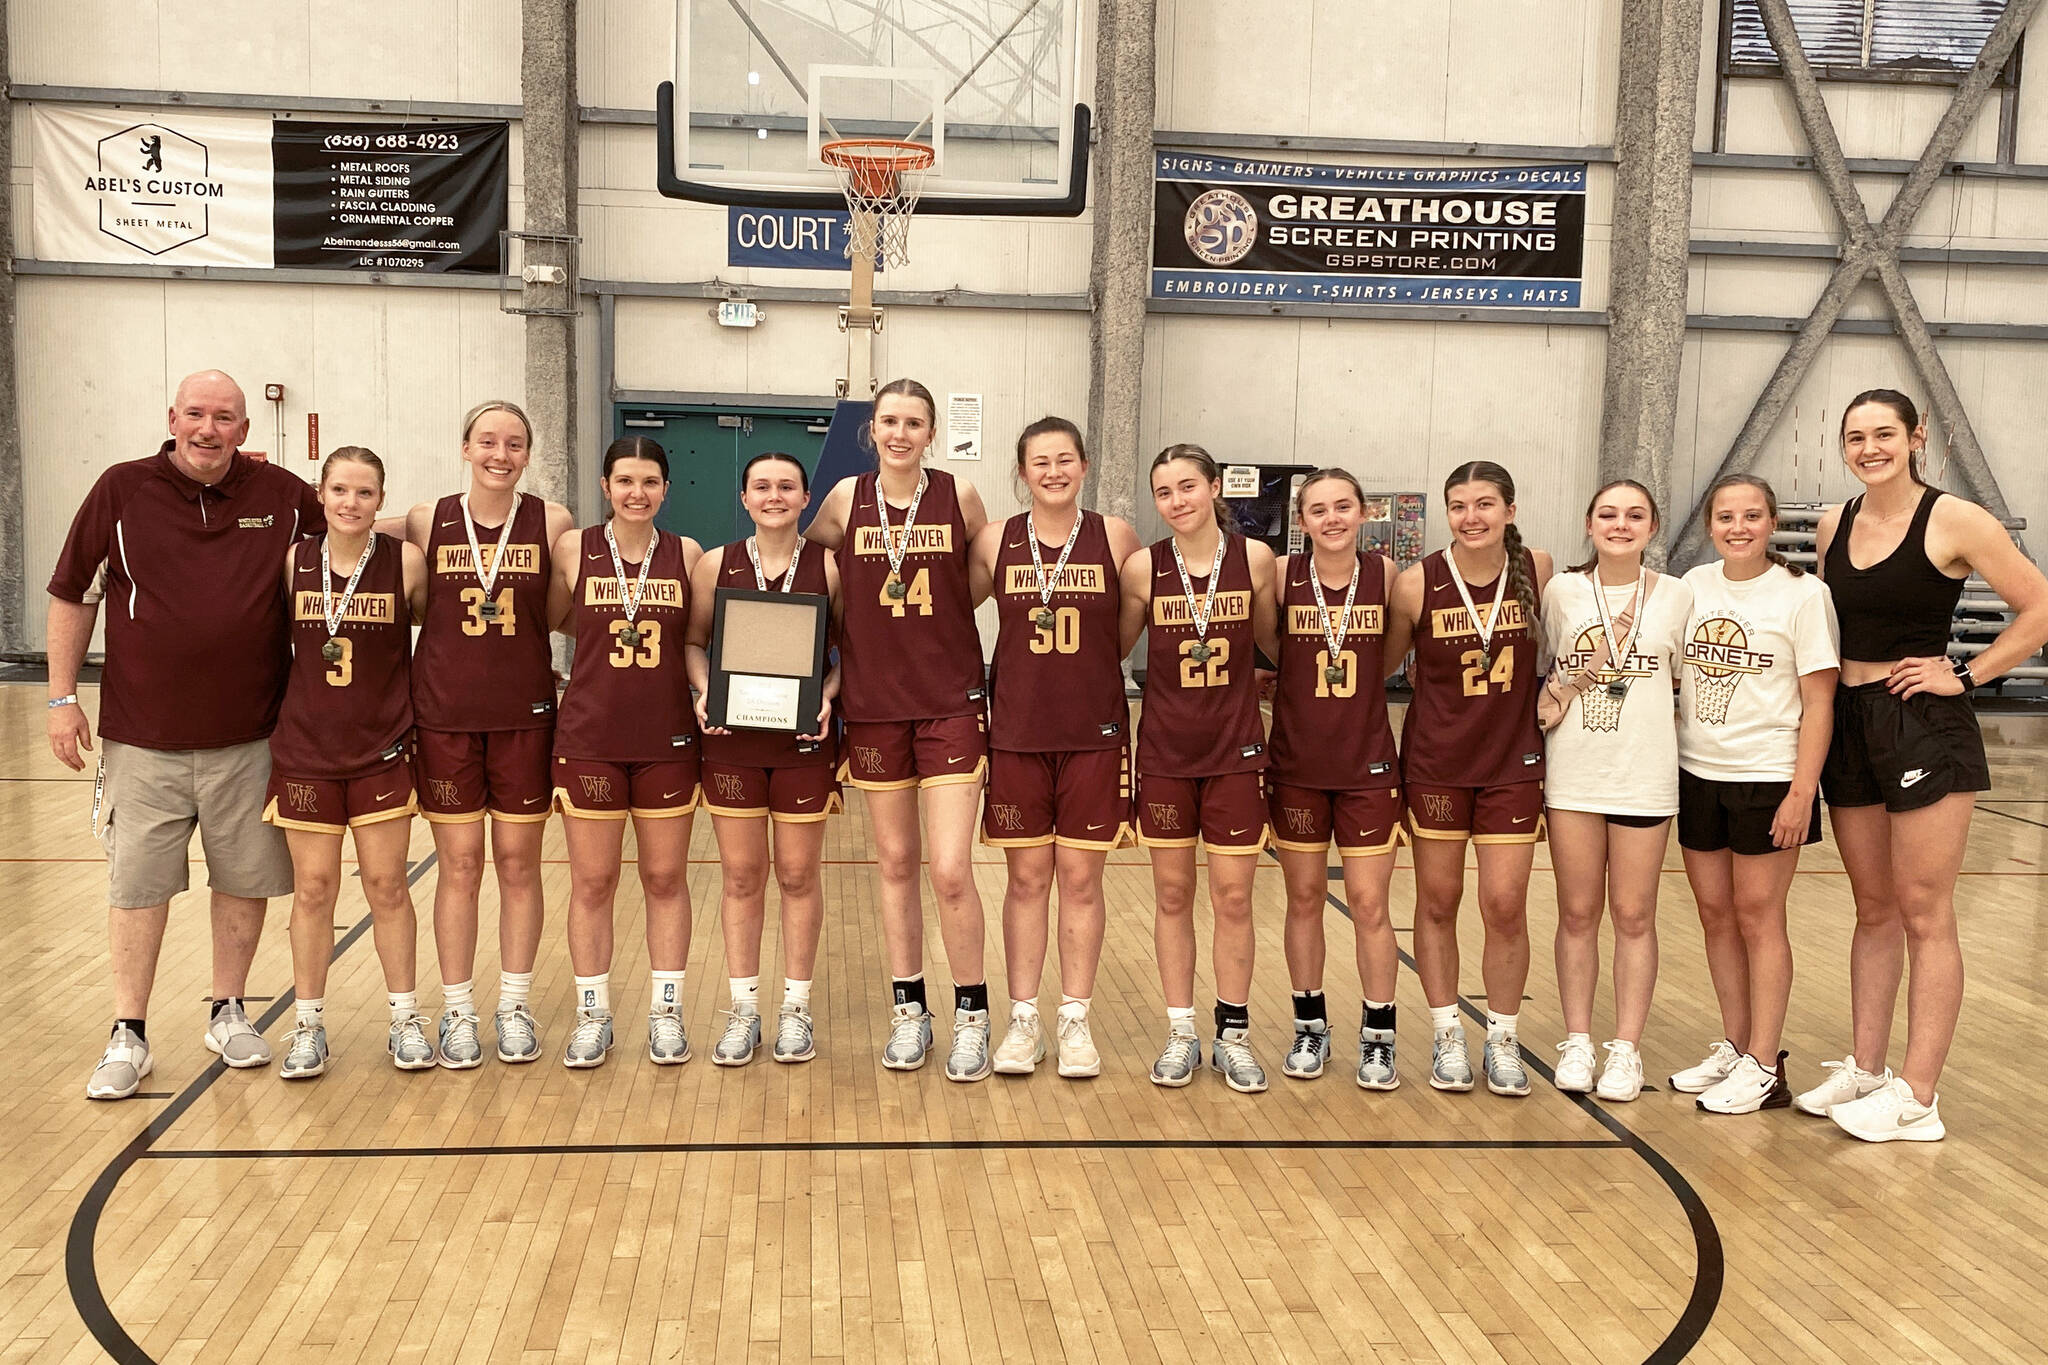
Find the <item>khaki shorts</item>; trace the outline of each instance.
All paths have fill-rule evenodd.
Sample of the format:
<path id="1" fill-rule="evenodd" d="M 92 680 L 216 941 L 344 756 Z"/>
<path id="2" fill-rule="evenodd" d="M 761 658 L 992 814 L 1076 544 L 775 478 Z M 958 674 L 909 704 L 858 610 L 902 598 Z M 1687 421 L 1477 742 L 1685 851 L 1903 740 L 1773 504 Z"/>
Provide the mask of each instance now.
<path id="1" fill-rule="evenodd" d="M 194 826 L 198 828 L 211 890 L 239 898 L 262 899 L 290 894 L 294 886 L 290 856 L 281 831 L 262 820 L 271 763 L 267 740 L 218 749 L 164 752 L 103 740 L 106 769 L 102 841 L 109 859 L 109 904 L 117 908 L 144 908 L 162 904 L 189 887 L 188 849 Z"/>

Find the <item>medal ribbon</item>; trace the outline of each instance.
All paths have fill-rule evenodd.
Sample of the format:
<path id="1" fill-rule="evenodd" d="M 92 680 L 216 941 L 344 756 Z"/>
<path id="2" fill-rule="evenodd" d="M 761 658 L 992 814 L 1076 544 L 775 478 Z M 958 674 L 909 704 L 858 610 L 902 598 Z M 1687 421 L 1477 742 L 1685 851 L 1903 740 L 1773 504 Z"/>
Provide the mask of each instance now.
<path id="1" fill-rule="evenodd" d="M 776 591 L 787 594 L 791 592 L 806 539 L 800 534 L 795 543 L 787 569 Z M 768 591 L 768 585 L 757 546 L 757 536 L 751 535 L 745 540 L 746 548 L 752 567 L 758 591 Z"/>
<path id="2" fill-rule="evenodd" d="M 1349 614 L 1354 604 L 1363 560 L 1354 553 L 1352 572 L 1341 614 L 1334 624 L 1327 606 L 1322 582 L 1311 553 L 1309 565 L 1310 578 L 1314 599 L 1319 610 L 1323 634 L 1328 645 L 1330 665 L 1336 666 L 1343 642 L 1349 633 Z"/>
<path id="3" fill-rule="evenodd" d="M 376 534 L 372 532 L 361 554 L 338 604 L 334 598 L 331 587 L 332 570 L 329 538 L 323 534 L 321 548 L 321 583 L 323 610 L 327 634 L 330 640 L 337 635 L 364 572 L 373 555 L 376 544 Z"/>
<path id="4" fill-rule="evenodd" d="M 1640 605 L 1643 581 L 1647 571 L 1641 569 L 1623 614 L 1631 619 L 1630 631 L 1626 637 L 1617 638 L 1604 589 L 1600 582 L 1597 564 L 1589 572 L 1599 618 L 1609 650 L 1609 668 L 1618 675 L 1614 681 L 1625 688 L 1627 683 L 1619 676 L 1631 642 L 1640 632 L 1641 622 L 1636 619 Z"/>
<path id="5" fill-rule="evenodd" d="M 489 572 L 485 572 L 483 559 L 475 525 L 470 510 L 469 494 L 464 494 L 461 499 L 464 523 L 473 558 L 473 569 L 488 602 L 504 559 L 504 554 L 523 495 L 515 492 L 511 508 L 500 530 Z"/>
<path id="6" fill-rule="evenodd" d="M 921 471 L 918 486 L 907 508 L 901 541 L 893 539 L 887 514 L 888 505 L 878 476 L 875 488 L 879 521 L 884 535 L 884 548 L 892 580 L 900 580 L 901 565 L 907 553 L 916 516 L 922 498 L 928 486 L 928 473 Z"/>
<path id="7" fill-rule="evenodd" d="M 1080 510 L 1076 509 L 1074 525 L 1070 530 L 1051 576 L 1047 576 L 1042 558 L 1039 539 L 1035 530 L 1035 524 L 1027 511 L 1027 535 L 1042 608 L 1049 607 L 1069 558 L 1077 542 L 1084 516 Z"/>
<path id="8" fill-rule="evenodd" d="M 642 601 L 652 562 L 659 544 L 660 532 L 656 527 L 640 565 L 637 581 L 629 595 L 626 573 L 614 531 L 614 523 L 608 519 L 605 524 L 605 537 L 620 590 L 622 611 L 629 628 L 633 625 L 634 620 Z"/>
<path id="9" fill-rule="evenodd" d="M 1489 614 L 1485 624 L 1481 625 L 1474 600 L 1450 550 L 1441 552 L 1460 599 L 1467 612 L 1473 628 L 1479 639 L 1483 658 L 1490 662 L 1492 656 L 1491 641 L 1498 627 L 1499 615 L 1504 599 L 1508 568 L 1505 562 L 1498 578 Z"/>
<path id="10" fill-rule="evenodd" d="M 1177 537 L 1170 538 L 1174 557 L 1198 642 L 1205 643 L 1228 538 L 1219 531 L 1218 543 L 1208 579 L 1202 606 L 1197 611 L 1192 583 Z"/>

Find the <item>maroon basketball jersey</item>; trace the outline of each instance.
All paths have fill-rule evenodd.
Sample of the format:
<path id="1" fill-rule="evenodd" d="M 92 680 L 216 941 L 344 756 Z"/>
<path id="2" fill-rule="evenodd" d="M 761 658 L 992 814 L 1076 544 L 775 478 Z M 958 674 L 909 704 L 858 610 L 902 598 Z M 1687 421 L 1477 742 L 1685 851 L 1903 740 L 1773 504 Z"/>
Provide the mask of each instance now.
<path id="1" fill-rule="evenodd" d="M 1315 570 L 1311 553 L 1292 556 L 1281 592 L 1279 675 L 1273 705 L 1270 772 L 1274 781 L 1319 790 L 1356 790 L 1392 786 L 1396 753 L 1384 692 L 1383 646 L 1386 614 L 1385 570 L 1377 553 L 1359 553 L 1358 588 L 1334 659 L 1309 577 Z M 1332 619 L 1342 612 L 1349 578 L 1343 584 L 1323 584 L 1324 599 Z"/>
<path id="2" fill-rule="evenodd" d="M 1404 780 L 1442 786 L 1487 787 L 1539 781 L 1544 777 L 1543 744 L 1535 719 L 1538 686 L 1536 622 L 1526 620 L 1513 594 L 1504 595 L 1487 659 L 1452 577 L 1457 571 L 1447 551 L 1424 559 L 1424 607 L 1414 635 L 1413 698 L 1403 723 L 1401 750 Z M 1466 587 L 1478 612 L 1486 613 L 1492 603 L 1496 580 Z M 1524 551 L 1532 583 L 1536 572 L 1533 555 Z"/>
<path id="3" fill-rule="evenodd" d="M 995 564 L 994 593 L 999 620 L 992 681 L 991 748 L 1016 752 L 1062 752 L 1118 748 L 1128 743 L 1128 717 L 1119 646 L 1119 576 L 1101 515 L 1083 509 L 1074 546 L 1048 604 L 1043 603 L 1027 537 L 1032 534 L 1028 512 L 1006 521 Z M 1052 577 L 1064 544 L 1039 546 L 1046 578 Z M 1050 609 L 1052 625 L 1039 625 L 1038 616 Z"/>
<path id="4" fill-rule="evenodd" d="M 656 530 L 644 592 L 630 624 L 625 617 L 623 594 L 638 590 L 640 562 L 621 558 L 626 573 L 623 593 L 601 523 L 582 530 L 569 623 L 575 639 L 575 654 L 553 739 L 556 756 L 620 763 L 667 761 L 693 752 L 697 726 L 683 654 L 691 603 L 680 538 Z"/>
<path id="5" fill-rule="evenodd" d="M 807 751 L 799 750 L 795 736 L 765 731 L 736 731 L 728 735 L 705 735 L 702 742 L 705 760 L 731 765 L 766 769 L 836 763 L 837 746 L 829 737 L 821 746 Z M 805 539 L 798 561 L 797 571 L 790 592 L 827 596 L 826 547 Z M 722 547 L 717 587 L 724 589 L 759 590 L 744 539 Z M 782 574 L 768 575 L 768 591 L 780 590 Z"/>
<path id="6" fill-rule="evenodd" d="M 900 597 L 890 594 L 889 543 L 901 540 L 904 514 L 880 498 L 875 471 L 858 476 L 838 557 L 843 605 L 841 650 L 843 712 L 850 722 L 918 720 L 974 714 L 985 708 L 984 671 L 967 570 L 966 532 L 952 475 L 930 469 L 909 545 L 901 558 Z M 878 505 L 888 517 L 890 531 L 883 532 Z"/>
<path id="7" fill-rule="evenodd" d="M 1265 769 L 1267 762 L 1254 673 L 1253 589 L 1244 538 L 1229 534 L 1206 634 L 1207 658 L 1196 659 L 1198 645 L 1189 598 L 1184 594 L 1169 537 L 1151 546 L 1152 599 L 1147 632 L 1147 673 L 1142 696 L 1138 764 L 1141 774 L 1166 777 L 1198 777 Z M 1197 609 L 1205 598 L 1208 564 L 1188 566 Z"/>
<path id="8" fill-rule="evenodd" d="M 441 498 L 433 510 L 428 547 L 428 606 L 417 644 L 414 702 L 419 726 L 444 732 L 545 728 L 553 724 L 555 695 L 546 607 L 550 567 L 545 500 L 527 495 L 519 498 L 500 567 L 487 600 L 472 554 L 459 494 Z M 501 526 L 475 527 L 486 569 L 494 557 Z"/>
<path id="9" fill-rule="evenodd" d="M 373 532 L 374 549 L 334 637 L 340 657 L 327 659 L 326 609 L 320 587 L 322 538 L 303 539 L 294 548 L 292 586 L 288 603 L 293 654 L 277 726 L 270 740 L 274 768 L 293 777 L 343 779 L 366 773 L 405 742 L 414 724 L 410 684 L 411 619 L 404 593 L 402 541 Z M 339 607 L 356 563 L 333 564 L 330 585 L 334 604 Z"/>

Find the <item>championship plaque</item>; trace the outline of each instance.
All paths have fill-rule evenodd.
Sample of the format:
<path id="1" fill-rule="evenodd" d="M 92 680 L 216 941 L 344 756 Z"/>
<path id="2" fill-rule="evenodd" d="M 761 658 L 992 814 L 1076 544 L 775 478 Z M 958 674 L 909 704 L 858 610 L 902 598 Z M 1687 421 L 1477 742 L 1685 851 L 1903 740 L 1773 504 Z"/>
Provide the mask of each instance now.
<path id="1" fill-rule="evenodd" d="M 757 730 L 799 734 L 812 733 L 821 707 L 829 601 L 824 595 L 719 588 L 715 593 L 707 715 L 712 725 L 735 730 Z"/>

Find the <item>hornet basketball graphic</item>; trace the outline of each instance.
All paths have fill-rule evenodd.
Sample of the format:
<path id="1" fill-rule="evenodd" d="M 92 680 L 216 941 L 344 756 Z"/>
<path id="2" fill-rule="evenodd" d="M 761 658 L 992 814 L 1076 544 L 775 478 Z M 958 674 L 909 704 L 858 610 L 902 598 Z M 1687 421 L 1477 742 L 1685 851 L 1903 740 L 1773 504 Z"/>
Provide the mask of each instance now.
<path id="1" fill-rule="evenodd" d="M 1577 710 L 1584 731 L 1613 733 L 1619 729 L 1625 695 L 1617 696 L 1607 690 L 1608 685 L 1622 679 L 1633 680 L 1653 676 L 1656 672 L 1655 661 L 1639 655 L 1631 648 L 1617 666 L 1613 660 L 1596 672 L 1597 685 L 1580 694 Z M 1568 672 L 1577 672 L 1591 665 L 1605 638 L 1604 628 L 1594 621 L 1579 632 L 1569 653 L 1558 662 Z"/>
<path id="2" fill-rule="evenodd" d="M 1767 671 L 1774 660 L 1772 655 L 1747 649 L 1749 635 L 1743 623 L 1728 614 L 1703 619 L 1684 646 L 1684 661 L 1696 670 L 1695 715 L 1701 725 L 1725 725 L 1729 703 L 1743 678 Z"/>

